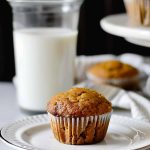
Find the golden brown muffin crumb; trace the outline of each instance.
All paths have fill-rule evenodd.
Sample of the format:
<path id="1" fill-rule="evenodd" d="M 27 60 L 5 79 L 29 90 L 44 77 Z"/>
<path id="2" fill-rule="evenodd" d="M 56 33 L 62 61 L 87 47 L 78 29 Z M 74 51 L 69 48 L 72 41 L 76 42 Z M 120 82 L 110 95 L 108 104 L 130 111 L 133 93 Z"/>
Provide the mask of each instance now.
<path id="1" fill-rule="evenodd" d="M 139 73 L 137 69 L 130 65 L 125 63 L 123 63 L 117 60 L 108 60 L 110 61 L 101 62 L 94 65 L 90 68 L 88 72 L 96 76 L 96 77 L 100 77 L 106 79 L 119 79 L 124 78 L 135 77 Z"/>
<path id="2" fill-rule="evenodd" d="M 56 96 L 52 97 L 50 101 L 48 102 L 47 109 L 48 112 L 55 116 L 70 117 L 82 117 L 89 116 L 100 115 L 109 112 L 111 112 L 112 109 L 111 104 L 104 96 L 96 92 L 96 91 L 85 88 L 73 88 L 68 91 L 63 93 L 57 94 Z"/>

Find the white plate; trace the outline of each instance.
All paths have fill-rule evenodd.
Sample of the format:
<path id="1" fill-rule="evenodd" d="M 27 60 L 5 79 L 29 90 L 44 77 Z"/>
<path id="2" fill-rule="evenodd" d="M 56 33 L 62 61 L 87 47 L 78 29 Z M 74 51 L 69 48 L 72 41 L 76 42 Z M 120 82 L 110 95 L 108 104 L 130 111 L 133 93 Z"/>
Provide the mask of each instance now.
<path id="1" fill-rule="evenodd" d="M 150 124 L 137 121 L 130 119 L 130 118 L 113 115 L 111 119 L 111 120 L 107 134 L 105 138 L 102 142 L 96 144 L 88 145 L 68 145 L 60 143 L 54 138 L 49 126 L 49 120 L 48 115 L 37 115 L 35 116 L 31 116 L 15 122 L 11 124 L 6 127 L 2 128 L 1 133 L 1 137 L 3 142 L 4 142 L 13 148 L 21 150 L 23 149 L 42 150 L 91 150 L 89 149 L 96 150 L 110 150 L 137 149 L 141 149 L 139 148 L 146 149 L 150 144 Z"/>
<path id="2" fill-rule="evenodd" d="M 128 23 L 128 18 L 126 14 L 117 14 L 115 15 L 111 15 L 104 18 L 100 21 L 101 26 L 103 29 L 105 31 L 111 34 L 119 36 L 126 38 L 129 42 L 144 46 L 150 47 L 150 27 L 146 27 L 140 26 L 136 27 L 132 26 Z"/>

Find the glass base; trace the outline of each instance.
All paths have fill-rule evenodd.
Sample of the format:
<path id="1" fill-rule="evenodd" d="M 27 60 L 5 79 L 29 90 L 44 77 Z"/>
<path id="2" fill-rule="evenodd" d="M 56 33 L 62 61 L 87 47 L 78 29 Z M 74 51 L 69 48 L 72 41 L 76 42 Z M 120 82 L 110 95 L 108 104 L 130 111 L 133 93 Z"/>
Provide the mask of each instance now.
<path id="1" fill-rule="evenodd" d="M 35 115 L 48 113 L 45 111 L 34 111 L 26 109 L 20 107 L 20 111 L 25 114 L 28 115 Z"/>

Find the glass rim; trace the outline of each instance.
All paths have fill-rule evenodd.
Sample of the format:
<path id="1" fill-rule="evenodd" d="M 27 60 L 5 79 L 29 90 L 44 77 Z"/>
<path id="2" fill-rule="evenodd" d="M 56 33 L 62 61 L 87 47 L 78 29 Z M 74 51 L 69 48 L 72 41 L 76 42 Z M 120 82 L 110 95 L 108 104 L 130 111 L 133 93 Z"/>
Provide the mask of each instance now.
<path id="1" fill-rule="evenodd" d="M 7 0 L 8 2 L 13 3 L 36 3 L 34 4 L 38 3 L 36 4 L 40 3 L 44 3 L 43 4 L 45 3 L 54 4 L 61 4 L 65 3 L 63 4 L 69 3 L 73 3 L 78 2 L 82 3 L 84 1 L 82 0 Z"/>

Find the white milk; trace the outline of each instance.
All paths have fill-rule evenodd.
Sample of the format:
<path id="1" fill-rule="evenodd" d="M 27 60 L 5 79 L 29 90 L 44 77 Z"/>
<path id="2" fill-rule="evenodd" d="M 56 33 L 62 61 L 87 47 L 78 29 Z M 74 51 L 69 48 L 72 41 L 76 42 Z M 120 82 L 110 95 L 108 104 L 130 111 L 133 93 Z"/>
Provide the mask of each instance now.
<path id="1" fill-rule="evenodd" d="M 14 40 L 15 52 L 16 74 L 17 84 L 16 82 L 19 105 L 23 108 L 30 110 L 35 110 L 42 111 L 46 110 L 46 105 L 48 100 L 54 95 L 59 92 L 64 91 L 72 87 L 73 83 L 74 73 L 74 64 L 76 44 L 76 39 L 77 33 L 76 31 L 72 31 L 68 29 L 54 28 L 32 28 L 19 30 L 14 31 Z"/>

